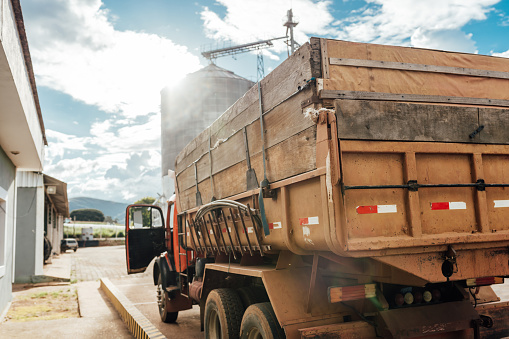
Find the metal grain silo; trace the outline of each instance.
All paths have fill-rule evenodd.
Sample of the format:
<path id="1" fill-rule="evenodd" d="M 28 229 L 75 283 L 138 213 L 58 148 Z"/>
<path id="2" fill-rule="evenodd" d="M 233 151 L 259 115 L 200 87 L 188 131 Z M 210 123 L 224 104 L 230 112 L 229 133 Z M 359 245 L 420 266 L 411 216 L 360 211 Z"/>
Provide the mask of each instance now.
<path id="1" fill-rule="evenodd" d="M 168 170 L 174 170 L 176 156 L 188 143 L 207 127 L 250 88 L 254 85 L 254 83 L 214 64 L 210 64 L 199 71 L 189 74 L 176 86 L 164 88 L 161 92 L 161 129 L 163 190 L 166 198 L 173 194 L 173 182 L 168 177 Z"/>

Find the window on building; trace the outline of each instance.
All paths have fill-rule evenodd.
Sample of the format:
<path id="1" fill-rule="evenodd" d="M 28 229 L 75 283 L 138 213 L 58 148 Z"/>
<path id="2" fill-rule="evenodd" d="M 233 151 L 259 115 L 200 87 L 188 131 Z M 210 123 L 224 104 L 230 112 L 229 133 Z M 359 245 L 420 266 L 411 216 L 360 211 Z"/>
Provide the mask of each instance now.
<path id="1" fill-rule="evenodd" d="M 7 243 L 7 229 L 6 225 L 7 221 L 7 193 L 4 189 L 0 187 L 0 277 L 4 277 L 6 269 Z"/>

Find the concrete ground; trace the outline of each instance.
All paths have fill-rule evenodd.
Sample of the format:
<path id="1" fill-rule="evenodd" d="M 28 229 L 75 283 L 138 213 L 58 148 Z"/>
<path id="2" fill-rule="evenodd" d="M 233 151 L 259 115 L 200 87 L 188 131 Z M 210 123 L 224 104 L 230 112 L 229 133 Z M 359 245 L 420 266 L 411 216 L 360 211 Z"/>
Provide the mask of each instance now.
<path id="1" fill-rule="evenodd" d="M 180 312 L 176 323 L 172 324 L 163 323 L 160 319 L 156 298 L 156 289 L 153 283 L 152 277 L 145 277 L 129 279 L 109 279 L 131 302 L 158 330 L 168 338 L 185 338 L 194 339 L 203 338 L 204 334 L 200 330 L 200 313 L 199 308 L 196 304 L 193 309 Z"/>
<path id="2" fill-rule="evenodd" d="M 99 282 L 92 278 L 91 281 L 80 281 L 75 285 L 77 289 L 80 317 L 50 320 L 39 320 L 27 322 L 20 322 L 8 321 L 0 324 L 0 337 L 5 338 L 64 338 L 133 338 L 106 296 L 99 288 Z M 87 256 L 88 249 L 79 249 L 76 253 L 68 252 L 52 259 L 52 263 L 44 267 L 44 276 L 58 278 L 54 280 L 71 280 L 71 264 L 75 258 L 82 255 Z M 61 285 L 70 284 L 59 282 L 55 283 L 48 282 L 39 284 L 23 285 L 14 285 L 13 290 L 14 299 L 17 292 L 29 289 L 36 293 L 40 290 L 44 290 L 49 285 Z"/>
<path id="3" fill-rule="evenodd" d="M 132 275 L 127 275 L 127 270 L 125 260 L 125 250 L 124 246 L 113 246 L 111 247 L 89 248 L 83 248 L 72 254 L 72 267 L 73 273 L 71 277 L 79 281 L 96 280 L 105 277 L 109 278 L 110 280 L 131 302 L 160 332 L 168 338 L 203 338 L 203 332 L 200 331 L 199 309 L 197 305 L 191 310 L 180 312 L 179 316 L 175 324 L 169 324 L 163 323 L 160 319 L 158 311 L 156 295 L 156 289 L 153 283 L 152 272 L 153 263 L 149 266 L 145 272 Z"/>

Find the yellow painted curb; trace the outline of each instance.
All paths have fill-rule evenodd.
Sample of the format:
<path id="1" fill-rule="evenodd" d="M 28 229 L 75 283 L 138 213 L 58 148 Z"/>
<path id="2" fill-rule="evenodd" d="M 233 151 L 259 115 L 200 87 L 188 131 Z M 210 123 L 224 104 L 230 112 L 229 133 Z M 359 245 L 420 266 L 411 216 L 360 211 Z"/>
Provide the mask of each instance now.
<path id="1" fill-rule="evenodd" d="M 128 300 L 108 278 L 101 278 L 101 289 L 103 290 L 119 313 L 121 317 L 126 324 L 130 332 L 138 339 L 161 339 L 166 338 L 156 327 L 152 325 L 148 319 Z"/>

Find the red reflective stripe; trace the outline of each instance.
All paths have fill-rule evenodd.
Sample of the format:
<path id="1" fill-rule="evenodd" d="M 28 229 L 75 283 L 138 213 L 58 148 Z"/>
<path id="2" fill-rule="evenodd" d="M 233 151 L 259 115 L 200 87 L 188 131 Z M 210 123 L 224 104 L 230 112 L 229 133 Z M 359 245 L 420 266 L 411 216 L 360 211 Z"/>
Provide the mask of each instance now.
<path id="1" fill-rule="evenodd" d="M 378 211 L 377 205 L 373 205 L 371 206 L 358 206 L 356 209 L 357 213 L 360 214 L 366 214 L 377 213 Z"/>
<path id="2" fill-rule="evenodd" d="M 299 219 L 300 225 L 308 225 L 308 218 L 301 218 Z"/>
<path id="3" fill-rule="evenodd" d="M 449 208 L 449 202 L 434 202 L 436 203 L 431 203 L 431 210 L 448 210 Z"/>
<path id="4" fill-rule="evenodd" d="M 274 229 L 273 223 L 269 223 L 269 229 Z"/>

